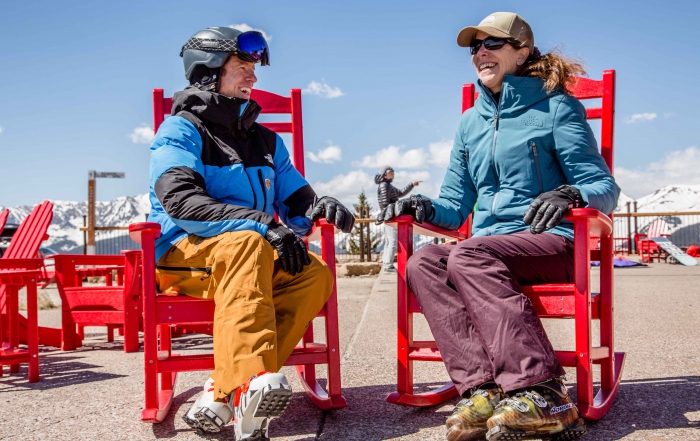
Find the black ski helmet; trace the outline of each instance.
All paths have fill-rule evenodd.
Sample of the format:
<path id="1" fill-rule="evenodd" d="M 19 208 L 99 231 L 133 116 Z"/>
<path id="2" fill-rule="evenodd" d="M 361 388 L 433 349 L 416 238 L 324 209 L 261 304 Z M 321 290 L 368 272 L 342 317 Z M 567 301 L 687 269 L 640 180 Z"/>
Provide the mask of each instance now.
<path id="1" fill-rule="evenodd" d="M 182 48 L 180 54 L 183 59 L 186 80 L 202 90 L 217 91 L 220 77 L 219 73 L 221 68 L 232 54 L 236 54 L 242 59 L 248 61 L 260 61 L 263 66 L 269 65 L 269 50 L 262 34 L 257 31 L 249 31 L 245 32 L 229 27 L 210 27 L 195 33 Z M 245 35 L 246 42 L 252 40 L 257 44 L 254 52 L 246 52 L 247 48 L 241 48 L 242 44 L 239 40 L 240 35 Z"/>

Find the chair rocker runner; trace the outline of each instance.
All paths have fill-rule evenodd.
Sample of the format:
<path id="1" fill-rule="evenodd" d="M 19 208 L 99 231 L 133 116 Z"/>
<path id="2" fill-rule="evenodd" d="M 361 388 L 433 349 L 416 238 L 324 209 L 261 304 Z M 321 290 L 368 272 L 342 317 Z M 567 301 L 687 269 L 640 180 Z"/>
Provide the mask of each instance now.
<path id="1" fill-rule="evenodd" d="M 574 282 L 569 284 L 551 284 L 522 287 L 541 318 L 573 318 L 575 322 L 575 351 L 556 351 L 562 366 L 576 367 L 577 405 L 580 415 L 587 419 L 596 420 L 602 418 L 610 408 L 619 388 L 625 354 L 614 350 L 613 279 L 613 230 L 612 215 L 608 216 L 594 209 L 581 208 L 570 210 L 566 219 L 574 223 Z M 406 283 L 406 263 L 413 253 L 413 233 L 462 240 L 469 238 L 471 216 L 457 232 L 445 230 L 428 224 L 414 224 L 411 216 L 401 215 L 388 224 L 398 228 L 398 268 L 397 391 L 389 395 L 386 401 L 396 404 L 421 407 L 436 405 L 457 395 L 457 390 L 451 382 L 438 389 L 425 393 L 414 393 L 413 361 L 443 361 L 434 341 L 413 341 L 413 314 L 421 313 L 421 308 Z M 602 107 L 587 109 L 587 119 L 602 119 L 601 153 L 609 168 L 613 171 L 613 138 L 615 70 L 607 70 L 600 81 L 580 78 L 568 89 L 579 100 L 602 98 Z M 600 260 L 600 293 L 591 293 L 590 260 Z M 472 107 L 477 96 L 472 83 L 463 87 L 463 111 Z M 592 319 L 600 320 L 600 346 L 592 346 Z M 595 396 L 593 386 L 593 364 L 601 365 L 600 388 Z M 590 246 L 599 240 L 600 249 Z"/>
<path id="2" fill-rule="evenodd" d="M 214 314 L 215 302 L 209 299 L 200 299 L 184 295 L 174 296 L 159 295 L 156 291 L 155 266 L 155 241 L 160 235 L 160 224 L 145 222 L 130 225 L 130 237 L 141 245 L 141 263 L 136 270 L 141 274 L 144 309 L 144 346 L 145 404 L 141 417 L 143 421 L 156 423 L 163 421 L 170 409 L 174 395 L 177 373 L 185 371 L 214 370 L 213 354 L 191 355 L 179 355 L 172 352 L 172 328 L 211 331 Z M 326 344 L 314 343 L 313 323 L 310 324 L 299 345 L 285 363 L 286 366 L 294 366 L 311 401 L 322 410 L 337 409 L 347 406 L 341 391 L 340 358 L 338 327 L 337 290 L 334 283 L 333 291 L 328 301 L 318 315 L 325 318 Z M 253 89 L 252 97 L 262 108 L 262 113 L 291 113 L 291 122 L 261 124 L 274 131 L 292 133 L 294 166 L 303 176 L 303 145 L 301 117 L 301 90 L 292 88 L 290 97 L 284 97 L 269 92 Z M 306 241 L 321 240 L 321 257 L 328 264 L 335 280 L 334 226 L 321 219 L 314 226 Z M 155 131 L 172 108 L 172 99 L 163 97 L 163 89 L 153 89 Z M 323 389 L 316 380 L 316 364 L 328 364 L 327 389 Z"/>

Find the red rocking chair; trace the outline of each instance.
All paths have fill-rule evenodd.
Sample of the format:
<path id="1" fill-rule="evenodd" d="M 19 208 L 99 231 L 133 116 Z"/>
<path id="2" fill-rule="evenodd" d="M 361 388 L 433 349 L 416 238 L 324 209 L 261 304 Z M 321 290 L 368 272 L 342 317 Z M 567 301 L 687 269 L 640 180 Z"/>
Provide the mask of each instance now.
<path id="1" fill-rule="evenodd" d="M 608 216 L 594 209 L 572 209 L 566 218 L 574 223 L 575 274 L 573 284 L 552 284 L 522 287 L 541 318 L 566 318 L 575 320 L 575 351 L 556 351 L 562 365 L 576 368 L 577 388 L 577 407 L 584 418 L 594 420 L 602 418 L 610 408 L 619 388 L 625 353 L 614 351 L 613 276 L 613 230 L 612 215 Z M 434 391 L 418 394 L 413 391 L 413 361 L 443 361 L 434 341 L 413 341 L 413 314 L 422 313 L 419 304 L 408 288 L 405 275 L 406 264 L 413 252 L 413 233 L 462 240 L 467 239 L 471 228 L 469 219 L 458 232 L 445 230 L 426 224 L 414 224 L 411 216 L 400 216 L 389 224 L 398 228 L 398 333 L 397 350 L 398 372 L 397 391 L 389 395 L 387 401 L 396 404 L 421 407 L 436 405 L 457 395 L 454 385 L 449 383 Z M 602 99 L 601 108 L 587 108 L 587 119 L 602 119 L 601 153 L 609 168 L 613 171 L 613 133 L 614 121 L 615 71 L 607 70 L 600 81 L 580 78 L 569 89 L 577 99 Z M 600 293 L 591 293 L 590 260 L 600 260 Z M 472 107 L 477 96 L 472 83 L 463 87 L 463 111 Z M 600 346 L 592 346 L 592 319 L 600 320 Z M 593 364 L 601 364 L 601 378 L 599 390 L 594 395 L 593 382 Z M 592 238 L 600 244 L 600 249 L 591 248 Z"/>
<path id="2" fill-rule="evenodd" d="M 144 342 L 145 404 L 141 417 L 143 421 L 156 423 L 163 421 L 170 409 L 174 395 L 177 372 L 205 370 L 214 370 L 213 354 L 181 356 L 172 352 L 171 332 L 174 327 L 190 329 L 211 329 L 215 305 L 213 300 L 196 298 L 184 295 L 176 296 L 159 296 L 156 290 L 155 273 L 155 241 L 160 235 L 160 224 L 145 222 L 130 225 L 131 238 L 141 244 L 142 264 L 137 270 L 141 273 L 144 302 Z M 300 344 L 286 362 L 287 367 L 294 365 L 311 401 L 319 408 L 325 410 L 341 408 L 347 406 L 341 390 L 337 295 L 334 283 L 333 293 L 319 315 L 325 318 L 326 344 L 314 343 L 313 322 L 309 327 Z M 252 97 L 262 108 L 262 113 L 291 113 L 292 122 L 262 124 L 277 132 L 292 133 L 294 166 L 303 174 L 303 145 L 301 117 L 301 90 L 292 88 L 290 98 L 259 90 L 253 90 Z M 307 240 L 321 240 L 322 259 L 327 263 L 335 278 L 334 226 L 322 220 L 317 222 Z M 153 93 L 154 101 L 154 123 L 156 131 L 173 104 L 171 98 L 163 98 L 163 89 L 155 89 Z M 328 364 L 327 390 L 323 389 L 316 380 L 316 364 Z"/>

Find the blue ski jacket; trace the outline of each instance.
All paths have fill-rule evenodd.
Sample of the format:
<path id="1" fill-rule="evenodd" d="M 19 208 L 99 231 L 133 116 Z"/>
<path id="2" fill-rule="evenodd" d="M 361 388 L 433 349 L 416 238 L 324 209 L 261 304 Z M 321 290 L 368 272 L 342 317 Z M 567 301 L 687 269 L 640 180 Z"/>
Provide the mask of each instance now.
<path id="1" fill-rule="evenodd" d="M 156 243 L 156 260 L 160 258 L 171 246 L 188 235 L 211 237 L 230 231 L 253 230 L 264 236 L 270 226 L 276 225 L 274 213 L 299 236 L 305 235 L 312 226 L 306 214 L 313 204 L 316 195 L 308 183 L 292 165 L 288 152 L 280 136 L 255 122 L 261 110 L 257 103 L 189 87 L 173 96 L 173 116 L 166 119 L 159 128 L 151 146 L 150 181 L 150 194 L 151 210 L 148 221 L 161 223 L 162 235 Z"/>
<path id="2" fill-rule="evenodd" d="M 576 188 L 590 207 L 607 214 L 615 209 L 620 190 L 599 151 L 592 131 L 586 120 L 586 109 L 577 99 L 561 91 L 545 92 L 541 79 L 505 75 L 499 103 L 495 101 L 490 91 L 479 82 L 481 93 L 474 106 L 463 114 L 455 138 L 448 169 L 438 198 L 432 200 L 434 209 L 429 222 L 447 229 L 455 229 L 463 224 L 478 200 L 478 206 L 474 212 L 472 234 L 476 236 L 507 234 L 529 229 L 523 222 L 523 213 L 537 196 L 565 184 Z M 564 221 L 549 232 L 573 239 L 572 222 Z"/>

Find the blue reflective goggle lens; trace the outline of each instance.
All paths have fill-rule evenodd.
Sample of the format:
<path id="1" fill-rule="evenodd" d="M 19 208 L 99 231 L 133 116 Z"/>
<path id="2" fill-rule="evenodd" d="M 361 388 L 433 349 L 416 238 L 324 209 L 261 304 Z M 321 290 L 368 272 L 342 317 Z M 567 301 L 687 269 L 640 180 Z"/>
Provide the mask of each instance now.
<path id="1" fill-rule="evenodd" d="M 269 65 L 269 49 L 267 43 L 262 34 L 256 31 L 250 31 L 241 34 L 237 37 L 238 41 L 239 58 L 245 59 L 249 57 L 249 61 L 260 62 L 264 65 Z"/>

